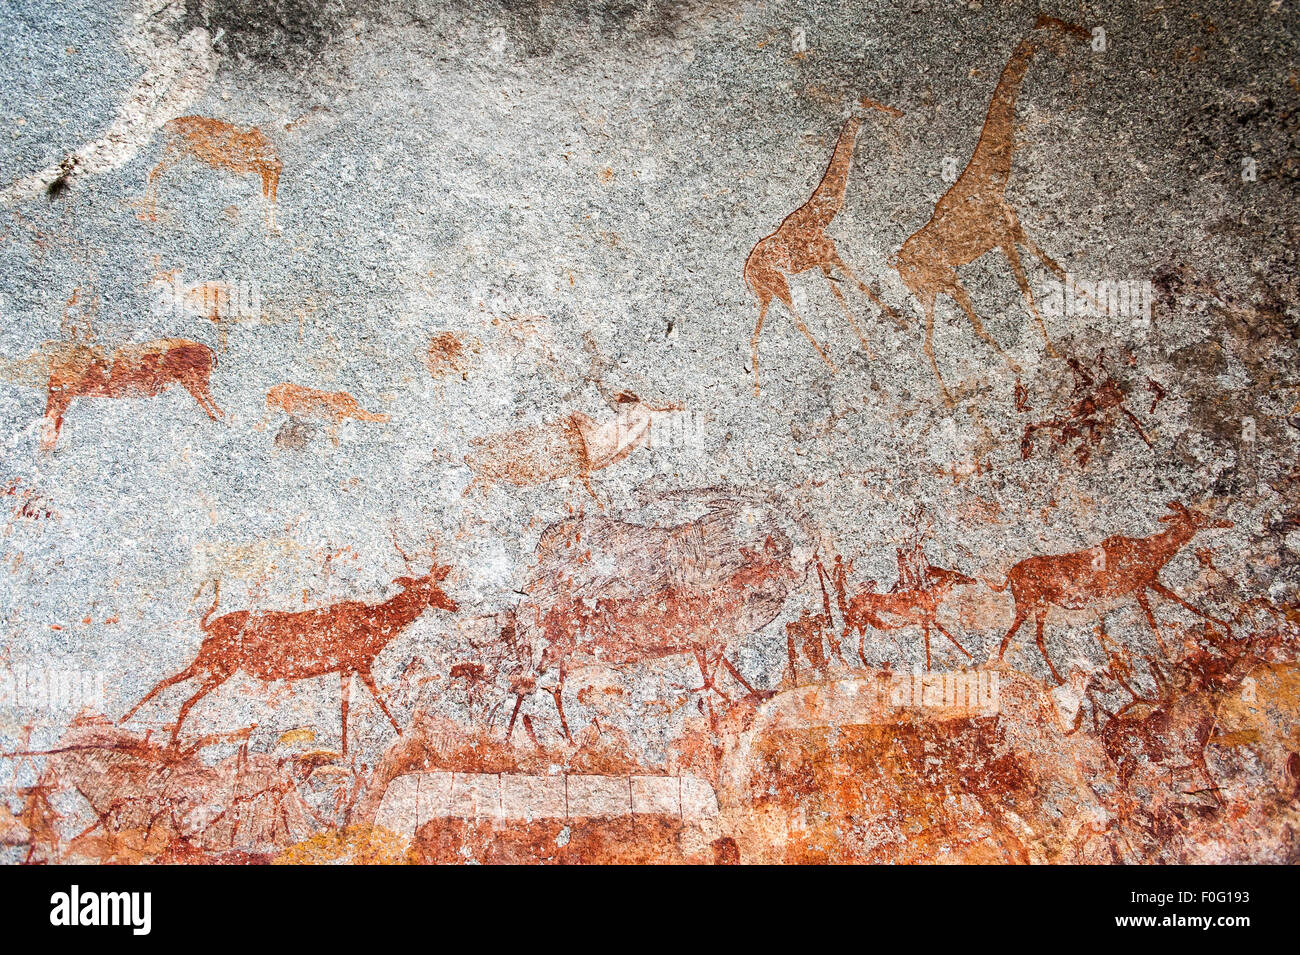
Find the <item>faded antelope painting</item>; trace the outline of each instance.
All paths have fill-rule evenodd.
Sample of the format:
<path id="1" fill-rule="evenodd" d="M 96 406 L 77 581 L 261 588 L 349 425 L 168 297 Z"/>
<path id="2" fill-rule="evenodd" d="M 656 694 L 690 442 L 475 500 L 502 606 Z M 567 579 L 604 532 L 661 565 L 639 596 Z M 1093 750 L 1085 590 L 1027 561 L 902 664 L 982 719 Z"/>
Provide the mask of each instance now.
<path id="1" fill-rule="evenodd" d="M 19 0 L 0 20 L 0 861 L 7 864 L 624 863 L 1292 863 L 1300 859 L 1300 387 L 1295 128 L 1300 92 L 1287 4 L 1076 5 L 831 3 L 546 3 L 297 4 Z"/>

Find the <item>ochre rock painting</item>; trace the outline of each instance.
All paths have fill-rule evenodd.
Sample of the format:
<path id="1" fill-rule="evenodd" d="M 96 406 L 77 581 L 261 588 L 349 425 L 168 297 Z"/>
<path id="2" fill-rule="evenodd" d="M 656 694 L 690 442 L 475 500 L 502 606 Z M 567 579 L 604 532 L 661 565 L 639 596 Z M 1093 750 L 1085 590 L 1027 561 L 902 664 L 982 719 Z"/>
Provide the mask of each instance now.
<path id="1" fill-rule="evenodd" d="M 198 116 L 182 116 L 168 122 L 161 128 L 165 143 L 161 159 L 148 175 L 147 208 L 151 210 L 156 206 L 158 183 L 163 173 L 189 157 L 211 168 L 240 175 L 257 175 L 261 181 L 263 195 L 267 203 L 266 216 L 268 228 L 275 228 L 275 204 L 283 165 L 270 141 L 258 128 L 242 128 L 224 120 Z"/>
<path id="2" fill-rule="evenodd" d="M 390 420 L 387 414 L 368 411 L 360 406 L 355 397 L 345 392 L 331 392 L 286 382 L 274 386 L 266 392 L 267 418 L 280 411 L 295 421 L 313 421 L 325 424 L 329 437 L 334 445 L 338 445 L 338 430 L 345 420 L 383 423 Z"/>
<path id="3" fill-rule="evenodd" d="M 898 320 L 895 311 L 881 300 L 873 290 L 860 280 L 841 258 L 834 242 L 825 231 L 843 205 L 855 144 L 861 128 L 861 120 L 855 117 L 847 121 L 841 130 L 829 166 L 811 198 L 784 219 L 777 231 L 757 242 L 745 262 L 744 279 L 759 300 L 760 310 L 752 340 L 755 395 L 761 391 L 758 381 L 758 345 L 764 321 L 773 297 L 785 305 L 797 327 L 833 373 L 836 366 L 815 339 L 796 309 L 786 276 L 816 268 L 820 269 L 867 354 L 871 353 L 867 340 L 834 277 L 836 271 L 851 279 L 866 296 L 888 315 Z M 870 102 L 871 107 L 895 116 L 902 115 L 898 110 Z"/>
<path id="4" fill-rule="evenodd" d="M 67 410 L 77 398 L 155 397 L 178 385 L 190 393 L 203 411 L 216 421 L 223 417 L 210 392 L 210 380 L 215 361 L 213 350 L 204 344 L 183 339 L 161 339 L 123 345 L 109 352 L 100 347 L 76 342 L 45 342 L 35 353 L 20 361 L 27 369 L 34 369 L 46 392 L 43 447 L 50 451 L 57 444 Z"/>
<path id="5" fill-rule="evenodd" d="M 499 21 L 435 0 L 415 19 L 361 4 L 340 23 L 312 7 L 289 30 L 219 4 L 21 0 L 0 39 L 0 671 L 0 861 L 11 863 L 1291 863 L 1300 859 L 1300 451 L 1294 46 L 1276 8 L 1141 4 L 1115 13 L 985 3 L 945 17 L 887 4 L 639 5 L 606 30 L 579 0 L 499 5 Z"/>

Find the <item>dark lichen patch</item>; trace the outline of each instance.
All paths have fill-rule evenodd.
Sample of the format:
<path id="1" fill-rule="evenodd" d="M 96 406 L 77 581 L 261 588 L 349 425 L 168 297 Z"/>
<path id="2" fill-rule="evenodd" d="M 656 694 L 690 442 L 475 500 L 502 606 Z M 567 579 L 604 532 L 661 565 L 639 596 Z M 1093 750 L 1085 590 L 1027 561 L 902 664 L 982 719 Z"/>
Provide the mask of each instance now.
<path id="1" fill-rule="evenodd" d="M 319 427 L 300 420 L 291 418 L 279 430 L 275 436 L 274 441 L 274 446 L 282 450 L 303 451 L 319 431 Z"/>
<path id="2" fill-rule="evenodd" d="M 75 170 L 76 164 L 74 159 L 66 159 L 60 164 L 58 175 L 50 182 L 45 191 L 46 197 L 51 201 L 58 199 L 67 191 L 70 186 Z"/>
<path id="3" fill-rule="evenodd" d="M 343 37 L 350 20 L 388 5 L 356 0 L 187 0 L 187 27 L 204 26 L 214 37 L 216 46 L 220 51 L 262 67 L 290 70 L 298 70 L 318 60 L 330 45 Z"/>

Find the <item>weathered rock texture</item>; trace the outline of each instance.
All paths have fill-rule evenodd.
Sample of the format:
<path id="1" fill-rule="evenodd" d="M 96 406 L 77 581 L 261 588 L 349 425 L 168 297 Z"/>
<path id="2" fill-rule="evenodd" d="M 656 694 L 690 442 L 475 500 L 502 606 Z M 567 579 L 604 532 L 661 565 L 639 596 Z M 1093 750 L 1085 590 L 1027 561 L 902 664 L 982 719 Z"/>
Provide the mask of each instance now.
<path id="1" fill-rule="evenodd" d="M 554 0 L 18 0 L 0 19 L 0 859 L 7 861 L 1079 862 L 1296 861 L 1300 818 L 1300 524 L 1297 218 L 1298 42 L 1291 5 L 1143 4 L 1099 12 L 1074 4 Z"/>

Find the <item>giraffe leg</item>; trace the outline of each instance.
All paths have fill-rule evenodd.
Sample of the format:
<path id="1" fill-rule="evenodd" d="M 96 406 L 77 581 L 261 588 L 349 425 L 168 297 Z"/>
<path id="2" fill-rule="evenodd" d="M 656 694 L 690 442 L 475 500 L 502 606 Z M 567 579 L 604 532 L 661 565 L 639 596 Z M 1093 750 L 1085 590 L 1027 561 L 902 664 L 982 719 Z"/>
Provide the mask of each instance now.
<path id="1" fill-rule="evenodd" d="M 1014 242 L 1009 242 L 1003 246 L 1003 251 L 1011 267 L 1016 280 L 1027 306 L 1039 328 L 1045 343 L 1047 352 L 1052 357 L 1061 357 L 1052 343 L 1046 329 L 1044 321 L 1035 301 L 1034 296 Z"/>
<path id="2" fill-rule="evenodd" d="M 1013 212 L 1011 218 L 1017 244 L 1022 245 L 1033 255 L 1041 261 L 1058 279 L 1064 285 L 1070 285 L 1093 305 L 1100 312 L 1106 311 L 1093 296 L 1082 292 L 1078 288 L 1070 279 L 1065 269 L 1029 238 Z"/>
<path id="3" fill-rule="evenodd" d="M 754 377 L 754 393 L 757 397 L 760 393 L 759 376 L 758 345 L 764 321 L 770 302 L 770 297 L 760 297 L 760 313 L 751 339 L 752 359 L 752 365 Z"/>
<path id="4" fill-rule="evenodd" d="M 862 281 L 835 251 L 832 264 L 850 278 L 866 296 L 892 320 L 900 330 L 907 328 L 907 323 L 904 317 L 894 309 L 883 301 L 879 297 L 866 283 Z"/>
<path id="5" fill-rule="evenodd" d="M 781 299 L 790 313 L 797 328 L 806 337 L 817 353 L 833 374 L 837 371 L 836 367 L 812 334 L 794 307 L 793 300 L 788 294 Z"/>
<path id="6" fill-rule="evenodd" d="M 852 313 L 846 300 L 832 276 L 830 265 L 822 265 L 822 271 L 831 290 L 844 311 L 847 319 L 861 341 L 864 351 L 868 358 L 874 360 L 875 356 L 871 349 L 863 332 Z"/>
<path id="7" fill-rule="evenodd" d="M 954 404 L 951 394 L 937 364 L 933 344 L 935 295 L 931 292 L 923 303 L 926 327 L 925 331 L 924 348 L 942 392 L 946 404 L 950 407 Z"/>
<path id="8" fill-rule="evenodd" d="M 974 309 L 968 294 L 958 281 L 954 281 L 948 292 L 967 316 L 976 334 L 990 345 L 998 355 L 1005 359 L 1012 370 L 1016 372 L 1020 371 L 1019 365 L 1007 355 L 997 342 L 986 330 Z"/>

